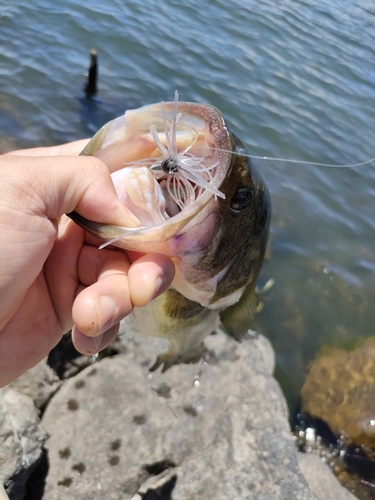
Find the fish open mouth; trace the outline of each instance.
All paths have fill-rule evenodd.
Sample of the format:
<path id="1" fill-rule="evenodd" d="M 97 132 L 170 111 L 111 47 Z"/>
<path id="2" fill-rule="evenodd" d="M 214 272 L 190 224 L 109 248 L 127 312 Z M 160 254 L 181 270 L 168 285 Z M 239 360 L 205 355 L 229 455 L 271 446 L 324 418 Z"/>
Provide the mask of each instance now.
<path id="1" fill-rule="evenodd" d="M 119 197 L 127 208 L 134 209 L 132 197 L 133 190 L 131 185 L 135 178 L 143 179 L 138 184 L 143 193 L 143 203 L 149 192 L 159 204 L 159 208 L 154 204 L 153 208 L 158 213 L 163 213 L 165 220 L 176 215 L 191 205 L 205 192 L 209 192 L 215 197 L 225 198 L 224 194 L 218 189 L 219 181 L 219 153 L 206 131 L 207 123 L 204 130 L 196 118 L 196 123 L 187 123 L 183 113 L 178 111 L 178 94 L 176 90 L 173 106 L 173 112 L 168 112 L 163 101 L 160 106 L 161 122 L 150 125 L 149 134 L 143 137 L 144 141 L 153 141 L 155 148 L 150 157 L 144 157 L 132 161 L 124 162 L 124 168 L 112 175 Z M 147 173 L 140 171 L 144 167 L 152 173 L 158 184 L 160 190 L 151 188 L 152 182 L 151 176 L 146 183 Z M 127 182 L 121 183 L 129 174 L 132 178 Z M 141 155 L 145 153 L 140 150 Z"/>
<path id="2" fill-rule="evenodd" d="M 212 106 L 193 103 L 178 102 L 178 95 L 176 91 L 174 101 L 146 106 L 135 110 L 129 110 L 122 116 L 105 125 L 88 144 L 81 154 L 97 156 L 108 166 L 120 201 L 132 215 L 134 226 L 112 231 L 113 238 L 107 237 L 111 231 L 106 230 L 106 242 L 103 246 L 116 242 L 128 236 L 140 238 L 158 232 L 157 238 L 170 238 L 188 223 L 211 199 L 226 198 L 220 187 L 231 165 L 232 139 L 221 113 Z"/>

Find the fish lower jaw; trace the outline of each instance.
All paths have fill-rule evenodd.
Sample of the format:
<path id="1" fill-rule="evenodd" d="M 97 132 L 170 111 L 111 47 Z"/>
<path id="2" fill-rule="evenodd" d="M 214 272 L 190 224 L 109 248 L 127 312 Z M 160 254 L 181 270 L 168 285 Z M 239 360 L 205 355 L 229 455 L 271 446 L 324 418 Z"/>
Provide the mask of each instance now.
<path id="1" fill-rule="evenodd" d="M 241 287 L 241 288 L 232 293 L 231 294 L 224 297 L 213 303 L 211 303 L 205 306 L 209 309 L 222 309 L 232 305 L 240 300 L 241 297 L 245 289 L 245 287 Z"/>
<path id="2" fill-rule="evenodd" d="M 179 268 L 176 266 L 176 275 L 172 285 L 173 288 L 190 300 L 198 303 L 205 308 L 212 310 L 217 310 L 225 308 L 237 302 L 241 297 L 246 287 L 242 287 L 228 295 L 212 303 L 212 300 L 215 295 L 217 287 L 217 280 L 212 278 L 206 282 L 200 281 L 198 285 L 193 284 L 186 280 L 179 272 Z"/>

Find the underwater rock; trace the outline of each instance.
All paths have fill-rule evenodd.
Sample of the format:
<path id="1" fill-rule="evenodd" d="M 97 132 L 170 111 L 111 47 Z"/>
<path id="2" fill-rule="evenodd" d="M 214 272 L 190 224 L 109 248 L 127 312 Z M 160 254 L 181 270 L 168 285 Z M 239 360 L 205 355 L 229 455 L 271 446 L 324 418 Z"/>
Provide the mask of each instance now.
<path id="1" fill-rule="evenodd" d="M 3 483 L 9 496 L 13 500 L 22 500 L 26 492 L 25 485 L 32 472 L 42 455 L 42 448 L 45 438 L 45 433 L 40 424 L 39 413 L 34 406 L 32 399 L 8 388 L 0 389 L 0 482 Z"/>
<path id="2" fill-rule="evenodd" d="M 155 348 L 150 341 L 142 342 L 142 335 L 121 337 L 122 354 L 102 360 L 87 368 L 64 384 L 49 404 L 43 418 L 43 424 L 50 437 L 46 443 L 49 461 L 44 498 L 84 499 L 109 498 L 141 500 L 157 498 L 185 500 L 195 498 L 267 500 L 278 499 L 315 500 L 298 466 L 297 453 L 290 433 L 285 400 L 273 376 L 274 356 L 269 342 L 262 336 L 248 335 L 241 344 L 221 333 L 206 338 L 207 351 L 203 362 L 197 364 L 172 366 L 166 373 L 155 372 L 151 374 L 148 369 L 155 356 Z"/>
<path id="3" fill-rule="evenodd" d="M 318 456 L 304 453 L 298 453 L 298 461 L 300 468 L 306 479 L 311 489 L 319 500 L 355 500 L 356 498 L 349 491 L 342 487 L 330 469 Z"/>
<path id="4" fill-rule="evenodd" d="M 375 338 L 370 338 L 361 346 L 352 351 L 347 351 L 343 349 L 337 349 L 319 356 L 312 364 L 301 392 L 302 404 L 302 412 L 319 419 L 323 420 L 337 437 L 344 435 L 347 444 L 364 445 L 371 448 L 375 448 Z"/>

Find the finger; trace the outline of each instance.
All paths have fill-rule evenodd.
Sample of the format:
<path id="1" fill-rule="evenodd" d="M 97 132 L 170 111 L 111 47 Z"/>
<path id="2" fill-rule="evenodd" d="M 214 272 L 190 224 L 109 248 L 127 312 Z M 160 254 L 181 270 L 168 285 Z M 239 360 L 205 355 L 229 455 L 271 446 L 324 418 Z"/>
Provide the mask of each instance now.
<path id="1" fill-rule="evenodd" d="M 45 156 L 49 157 L 52 156 L 76 156 L 80 154 L 89 141 L 91 139 L 83 139 L 76 141 L 50 147 L 45 147 L 26 149 L 18 150 L 7 153 L 8 155 L 25 156 Z"/>
<path id="2" fill-rule="evenodd" d="M 129 267 L 127 256 L 122 252 L 108 250 L 100 251 L 92 247 L 83 249 L 78 264 L 78 273 L 80 281 L 84 283 L 92 284 L 80 292 L 75 299 L 72 311 L 73 321 L 79 331 L 86 336 L 92 337 L 100 335 L 110 328 L 131 312 L 133 307 L 130 296 L 128 279 L 127 275 Z"/>
<path id="3" fill-rule="evenodd" d="M 87 287 L 92 285 L 102 278 L 105 277 L 107 270 L 118 269 L 127 277 L 128 271 L 130 264 L 127 254 L 122 250 L 114 248 L 110 249 L 106 248 L 99 250 L 95 245 L 89 245 L 85 244 L 82 248 L 79 256 L 77 268 L 78 272 L 78 281 Z"/>
<path id="4" fill-rule="evenodd" d="M 87 355 L 91 355 L 95 354 L 104 349 L 113 341 L 117 334 L 119 329 L 119 324 L 117 323 L 108 330 L 102 334 L 96 337 L 89 337 L 85 335 L 75 326 L 73 327 L 72 332 L 72 340 L 76 350 L 82 354 Z"/>
<path id="5" fill-rule="evenodd" d="M 134 221 L 127 213 L 119 201 L 107 167 L 97 158 L 84 156 L 46 157 L 3 155 L 1 172 L 5 182 L 0 185 L 0 195 L 9 196 L 9 190 L 11 189 L 13 199 L 16 198 L 21 206 L 26 206 L 31 213 L 52 219 L 56 219 L 65 213 L 69 213 L 75 210 L 86 218 L 96 222 L 128 227 L 134 227 Z"/>
<path id="6" fill-rule="evenodd" d="M 136 252 L 125 252 L 121 250 L 113 249 L 114 250 L 106 249 L 99 250 L 93 246 L 85 245 L 82 249 L 80 256 L 78 268 L 78 279 L 83 285 L 88 286 L 93 285 L 97 280 L 101 279 L 106 275 L 103 271 L 108 267 L 115 266 L 124 259 L 126 260 L 125 273 L 128 277 L 131 300 L 132 304 L 139 307 L 143 306 L 162 293 L 169 287 L 173 280 L 175 272 L 174 265 L 170 258 L 158 253 L 154 253 L 143 255 L 141 253 L 136 261 L 135 258 Z M 131 254 L 130 259 L 127 253 Z M 129 260 L 133 262 L 131 266 Z"/>
<path id="7" fill-rule="evenodd" d="M 129 267 L 128 259 L 122 260 L 125 255 L 120 252 L 108 259 L 100 270 L 95 261 L 94 248 L 87 248 L 82 253 L 83 269 L 80 270 L 80 278 L 83 282 L 90 283 L 96 279 L 96 273 L 99 273 L 98 281 L 81 292 L 77 297 L 73 307 L 73 320 L 75 324 L 73 331 L 73 342 L 77 350 L 84 354 L 92 354 L 105 348 L 115 336 L 118 322 L 132 311 L 133 305 L 142 306 L 165 291 L 172 282 L 174 275 L 174 264 L 170 259 L 160 254 L 144 255 Z M 107 250 L 107 254 L 113 254 L 113 251 Z M 90 269 L 86 268 L 89 263 Z"/>
<path id="8" fill-rule="evenodd" d="M 169 258 L 161 254 L 153 253 L 142 256 L 131 264 L 128 272 L 128 276 L 131 300 L 134 306 L 140 307 L 145 305 L 153 299 L 161 294 L 169 287 L 173 280 L 175 272 L 174 264 Z"/>

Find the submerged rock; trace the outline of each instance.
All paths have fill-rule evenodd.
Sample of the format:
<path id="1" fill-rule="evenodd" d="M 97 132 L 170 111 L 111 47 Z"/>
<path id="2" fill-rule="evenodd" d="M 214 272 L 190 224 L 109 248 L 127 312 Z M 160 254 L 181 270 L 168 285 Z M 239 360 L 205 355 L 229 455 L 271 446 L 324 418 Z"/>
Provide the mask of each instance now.
<path id="1" fill-rule="evenodd" d="M 370 338 L 363 345 L 352 351 L 341 349 L 334 350 L 317 358 L 312 364 L 301 392 L 302 402 L 302 412 L 319 419 L 323 420 L 337 437 L 344 435 L 347 444 L 364 445 L 371 448 L 375 448 L 375 338 Z"/>
<path id="2" fill-rule="evenodd" d="M 347 490 L 340 486 L 338 479 L 334 475 L 332 471 L 317 455 L 302 453 L 298 453 L 298 462 L 301 470 L 307 480 L 310 487 L 318 499 L 331 500 L 355 500 L 355 497 Z"/>
<path id="3" fill-rule="evenodd" d="M 206 361 L 200 364 L 174 366 L 165 373 L 149 373 L 148 368 L 155 357 L 155 349 L 149 342 L 143 343 L 136 337 L 126 336 L 122 341 L 123 354 L 102 360 L 67 381 L 51 401 L 43 417 L 43 424 L 50 437 L 46 443 L 50 467 L 46 481 L 44 498 L 71 500 L 104 498 L 138 500 L 156 498 L 183 500 L 192 499 L 296 499 L 311 500 L 315 499 L 298 467 L 297 453 L 289 429 L 285 400 L 277 383 L 272 376 L 274 364 L 272 347 L 264 337 L 248 337 L 240 344 L 221 333 L 206 339 L 207 351 Z"/>

